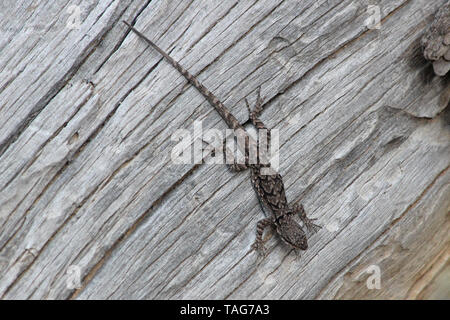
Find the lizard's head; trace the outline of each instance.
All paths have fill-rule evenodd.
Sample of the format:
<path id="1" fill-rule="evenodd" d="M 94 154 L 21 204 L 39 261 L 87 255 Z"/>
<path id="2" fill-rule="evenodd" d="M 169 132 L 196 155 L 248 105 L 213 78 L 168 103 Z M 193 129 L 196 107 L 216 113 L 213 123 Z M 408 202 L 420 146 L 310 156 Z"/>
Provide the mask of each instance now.
<path id="1" fill-rule="evenodd" d="M 305 233 L 299 224 L 293 219 L 283 219 L 277 227 L 277 231 L 281 238 L 288 244 L 295 249 L 306 250 L 308 247 L 307 238 Z"/>

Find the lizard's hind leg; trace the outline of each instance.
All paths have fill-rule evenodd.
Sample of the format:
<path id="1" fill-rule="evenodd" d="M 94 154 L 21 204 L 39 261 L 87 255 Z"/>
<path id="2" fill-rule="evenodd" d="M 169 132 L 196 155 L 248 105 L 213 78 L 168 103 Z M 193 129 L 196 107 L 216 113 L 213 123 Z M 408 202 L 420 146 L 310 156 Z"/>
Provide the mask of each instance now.
<path id="1" fill-rule="evenodd" d="M 261 98 L 260 92 L 261 88 L 259 87 L 258 86 L 257 93 L 257 97 L 255 105 L 252 111 L 246 98 L 245 99 L 246 106 L 249 112 L 249 118 L 253 125 L 258 129 L 265 129 L 269 131 L 269 130 L 259 118 L 260 115 L 263 110 L 262 105 L 264 100 L 265 99 Z"/>
<path id="2" fill-rule="evenodd" d="M 271 218 L 267 218 L 259 221 L 258 220 L 257 227 L 257 234 L 256 239 L 253 245 L 252 244 L 252 249 L 256 250 L 260 255 L 265 256 L 266 256 L 267 252 L 266 248 L 265 248 L 263 239 L 262 238 L 265 228 L 274 224 L 274 220 Z"/>

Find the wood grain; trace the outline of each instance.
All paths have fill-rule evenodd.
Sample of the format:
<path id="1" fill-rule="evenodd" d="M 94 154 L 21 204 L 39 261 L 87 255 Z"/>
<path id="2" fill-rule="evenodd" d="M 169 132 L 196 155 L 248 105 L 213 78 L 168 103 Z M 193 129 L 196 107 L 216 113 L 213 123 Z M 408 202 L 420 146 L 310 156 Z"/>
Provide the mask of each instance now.
<path id="1" fill-rule="evenodd" d="M 0 4 L 0 144 L 0 298 L 5 299 L 204 299 L 361 299 L 384 298 L 395 299 L 436 297 L 429 291 L 449 266 L 450 150 L 449 77 L 436 77 L 421 52 L 420 39 L 443 1 L 377 0 L 381 21 L 380 29 L 370 29 L 370 1 L 268 1 L 135 1 L 103 0 L 82 2 L 79 28 L 69 28 L 67 23 L 74 13 L 69 8 L 80 3 L 68 0 L 43 3 L 7 1 Z M 317 218 L 323 229 L 309 239 L 309 249 L 299 257 L 269 232 L 267 245 L 270 254 L 263 260 L 249 249 L 255 237 L 256 222 L 263 216 L 246 172 L 235 174 L 222 165 L 198 164 L 175 165 L 170 158 L 175 142 L 170 139 L 176 130 L 187 129 L 192 135 L 195 121 L 202 121 L 203 130 L 227 128 L 211 106 L 162 58 L 126 29 L 122 20 L 129 21 L 199 78 L 244 123 L 248 117 L 243 98 L 254 101 L 258 85 L 267 100 L 261 120 L 280 132 L 280 168 L 290 201 L 302 201 L 309 216 Z M 381 272 L 381 289 L 368 289 L 369 267 L 376 266 Z M 79 271 L 80 283 L 71 286 L 71 282 Z"/>

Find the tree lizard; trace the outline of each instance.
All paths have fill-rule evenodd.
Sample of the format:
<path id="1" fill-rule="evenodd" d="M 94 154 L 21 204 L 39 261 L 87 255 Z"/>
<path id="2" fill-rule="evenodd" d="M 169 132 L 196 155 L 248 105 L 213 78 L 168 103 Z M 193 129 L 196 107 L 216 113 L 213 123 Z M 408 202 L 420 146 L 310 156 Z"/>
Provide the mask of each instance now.
<path id="1" fill-rule="evenodd" d="M 272 214 L 270 217 L 261 220 L 257 223 L 256 232 L 256 239 L 252 247 L 259 253 L 265 256 L 267 252 L 264 243 L 262 236 L 266 227 L 271 226 L 275 228 L 282 240 L 295 250 L 306 250 L 308 246 L 306 234 L 300 225 L 293 217 L 298 214 L 301 220 L 309 231 L 315 232 L 321 227 L 311 222 L 316 219 L 308 219 L 302 205 L 297 203 L 291 205 L 287 202 L 284 185 L 281 175 L 273 170 L 271 174 L 261 174 L 262 168 L 271 169 L 269 164 L 263 164 L 260 157 L 256 164 L 250 164 L 248 160 L 249 146 L 257 146 L 249 135 L 244 133 L 245 129 L 234 116 L 217 97 L 176 61 L 149 39 L 127 22 L 123 21 L 132 31 L 157 51 L 175 68 L 207 99 L 231 129 L 235 131 L 236 136 L 245 134 L 246 145 L 245 155 L 246 159 L 245 164 L 235 164 L 230 167 L 235 171 L 241 171 L 249 168 L 251 172 L 251 182 L 263 209 L 268 208 Z M 263 100 L 260 95 L 260 88 L 258 88 L 256 104 L 253 110 L 251 110 L 247 100 L 245 98 L 246 105 L 249 111 L 250 119 L 253 125 L 258 129 L 264 129 L 268 130 L 263 123 L 258 117 L 262 111 Z"/>

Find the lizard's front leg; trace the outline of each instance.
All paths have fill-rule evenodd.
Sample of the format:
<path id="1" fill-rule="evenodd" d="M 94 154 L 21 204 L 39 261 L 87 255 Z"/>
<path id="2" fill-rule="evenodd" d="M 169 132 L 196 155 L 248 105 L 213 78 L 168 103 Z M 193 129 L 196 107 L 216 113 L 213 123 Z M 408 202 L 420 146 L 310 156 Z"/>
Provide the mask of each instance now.
<path id="1" fill-rule="evenodd" d="M 259 221 L 258 221 L 256 229 L 257 229 L 256 235 L 256 239 L 253 245 L 252 244 L 252 249 L 256 250 L 259 254 L 265 256 L 267 252 L 265 247 L 264 246 L 264 242 L 262 238 L 265 228 L 269 226 L 274 225 L 274 219 L 272 218 L 266 218 Z"/>
<path id="2" fill-rule="evenodd" d="M 318 220 L 315 218 L 311 219 L 307 217 L 306 213 L 302 204 L 295 203 L 292 207 L 289 213 L 290 214 L 298 214 L 300 218 L 308 230 L 310 232 L 315 233 L 322 227 L 318 225 L 313 223 L 314 220 Z"/>

